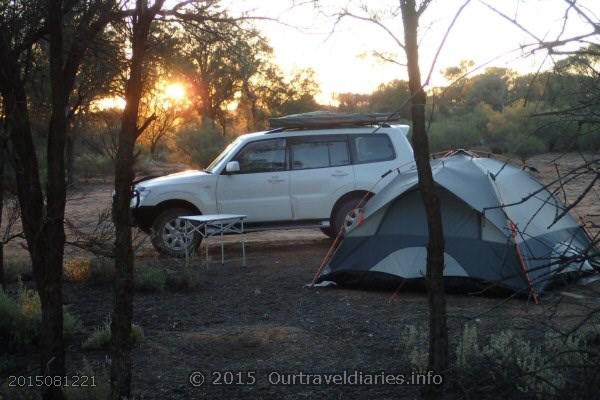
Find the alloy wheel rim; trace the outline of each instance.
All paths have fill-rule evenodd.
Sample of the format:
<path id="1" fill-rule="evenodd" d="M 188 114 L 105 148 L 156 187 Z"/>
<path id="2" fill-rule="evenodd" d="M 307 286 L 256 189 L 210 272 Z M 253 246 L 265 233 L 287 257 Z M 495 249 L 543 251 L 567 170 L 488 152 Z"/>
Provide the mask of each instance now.
<path id="1" fill-rule="evenodd" d="M 185 250 L 187 243 L 187 247 L 191 246 L 193 239 L 192 225 L 187 221 L 175 218 L 166 223 L 163 228 L 162 236 L 163 242 L 167 248 L 176 251 Z"/>

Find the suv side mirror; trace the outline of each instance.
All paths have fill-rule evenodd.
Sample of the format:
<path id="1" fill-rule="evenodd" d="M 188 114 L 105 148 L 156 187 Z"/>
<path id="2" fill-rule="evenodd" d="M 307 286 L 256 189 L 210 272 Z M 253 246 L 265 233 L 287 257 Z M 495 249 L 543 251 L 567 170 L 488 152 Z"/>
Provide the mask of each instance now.
<path id="1" fill-rule="evenodd" d="M 240 166 L 238 161 L 229 161 L 226 165 L 225 171 L 228 173 L 232 173 L 239 172 L 240 170 Z"/>

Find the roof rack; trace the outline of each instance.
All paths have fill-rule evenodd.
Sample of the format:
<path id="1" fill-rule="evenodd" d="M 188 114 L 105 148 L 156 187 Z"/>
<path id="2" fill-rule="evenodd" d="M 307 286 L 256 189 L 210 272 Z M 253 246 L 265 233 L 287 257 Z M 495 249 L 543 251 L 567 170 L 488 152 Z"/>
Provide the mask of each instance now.
<path id="1" fill-rule="evenodd" d="M 281 132 L 288 129 L 308 129 L 348 127 L 374 126 L 385 127 L 390 127 L 390 122 L 399 121 L 397 114 L 393 113 L 344 113 L 325 111 L 315 111 L 306 113 L 289 115 L 277 118 L 269 118 L 269 127 L 274 128 L 266 133 Z"/>

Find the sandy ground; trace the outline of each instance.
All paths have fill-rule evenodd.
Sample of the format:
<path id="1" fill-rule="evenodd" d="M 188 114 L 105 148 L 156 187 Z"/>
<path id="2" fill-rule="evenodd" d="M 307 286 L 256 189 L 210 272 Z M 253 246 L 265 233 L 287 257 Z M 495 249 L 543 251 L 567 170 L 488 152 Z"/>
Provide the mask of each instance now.
<path id="1" fill-rule="evenodd" d="M 192 260 L 192 268 L 200 270 L 200 284 L 195 290 L 180 292 L 138 293 L 135 297 L 134 321 L 145 329 L 145 341 L 134 351 L 133 388 L 138 399 L 176 399 L 199 398 L 222 399 L 309 399 L 416 398 L 419 388 L 409 386 L 274 386 L 267 380 L 272 372 L 340 372 L 344 370 L 381 371 L 410 374 L 400 343 L 401 330 L 408 325 L 427 325 L 427 297 L 423 291 L 402 291 L 398 293 L 325 288 L 309 289 L 303 286 L 311 280 L 332 241 L 316 230 L 292 230 L 248 234 L 248 267 L 241 267 L 237 242 L 227 244 L 228 261 L 223 265 L 213 263 L 206 268 L 199 259 Z M 451 349 L 455 347 L 461 327 L 468 321 L 478 323 L 481 338 L 507 328 L 533 335 L 539 332 L 540 323 L 564 328 L 575 323 L 600 303 L 591 291 L 600 289 L 597 283 L 590 286 L 574 284 L 547 294 L 541 306 L 535 306 L 525 300 L 463 294 L 448 294 L 448 309 Z M 82 351 L 80 344 L 111 313 L 113 297 L 111 285 L 76 284 L 66 283 L 65 288 L 65 303 L 82 319 L 84 330 L 68 347 L 69 366 L 74 369 L 80 366 L 84 357 L 98 368 L 106 367 L 106 351 Z M 111 185 L 83 185 L 71 195 L 67 210 L 68 218 L 83 226 L 93 224 L 100 210 L 110 205 Z M 137 256 L 140 267 L 150 262 L 175 274 L 182 266 L 181 261 L 160 257 L 146 242 Z M 224 371 L 255 373 L 256 383 L 252 385 L 211 385 L 216 375 Z M 595 192 L 577 208 L 577 212 L 599 224 L 600 204 L 597 186 Z M 18 374 L 34 370 L 38 359 L 31 348 L 16 354 Z M 555 155 L 543 155 L 531 161 L 547 181 L 556 173 L 551 162 Z M 187 380 L 194 370 L 205 374 L 206 383 L 200 387 L 192 387 Z M 569 155 L 558 160 L 561 172 L 580 162 L 579 156 Z M 464 398 L 465 387 L 459 389 L 455 382 L 449 382 L 449 398 Z M 24 251 L 16 242 L 7 248 L 7 258 L 24 256 Z M 585 182 L 574 182 L 568 186 L 568 198 L 575 198 Z M 69 249 L 67 257 L 82 256 L 81 250 Z M 210 256 L 218 257 L 218 249 L 213 245 Z M 227 241 L 238 241 L 234 236 Z"/>

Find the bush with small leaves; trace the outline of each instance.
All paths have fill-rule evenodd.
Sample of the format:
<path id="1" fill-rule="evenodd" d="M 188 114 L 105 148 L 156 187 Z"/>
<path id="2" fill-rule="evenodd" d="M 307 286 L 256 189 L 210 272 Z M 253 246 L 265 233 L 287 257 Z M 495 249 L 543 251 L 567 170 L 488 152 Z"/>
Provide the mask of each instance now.
<path id="1" fill-rule="evenodd" d="M 93 377 L 93 382 L 87 382 L 88 386 L 69 386 L 64 389 L 64 392 L 68 400 L 105 400 L 109 398 L 110 392 L 110 387 L 109 372 L 105 366 L 99 366 L 95 369 L 88 360 L 84 356 L 82 362 L 82 367 L 76 371 L 75 375 L 89 377 Z"/>
<path id="2" fill-rule="evenodd" d="M 90 282 L 97 284 L 106 284 L 110 283 L 114 281 L 115 273 L 114 263 L 109 259 L 102 257 L 95 257 L 90 260 Z"/>
<path id="3" fill-rule="evenodd" d="M 14 360 L 13 359 L 9 359 L 5 354 L 4 356 L 0 356 L 0 375 L 3 375 L 8 372 L 13 371 L 15 370 L 17 366 Z"/>
<path id="4" fill-rule="evenodd" d="M 160 268 L 151 266 L 144 266 L 138 270 L 135 279 L 135 286 L 138 290 L 146 292 L 152 292 L 161 291 L 164 289 L 167 278 L 164 270 Z"/>
<path id="5" fill-rule="evenodd" d="M 408 325 L 401 331 L 400 340 L 400 349 L 409 365 L 413 370 L 422 371 L 426 369 L 428 364 L 428 352 L 426 351 L 428 342 L 428 330 L 424 327 L 420 326 Z"/>
<path id="6" fill-rule="evenodd" d="M 4 291 L 0 289 L 0 341 L 4 343 L 8 342 L 12 335 L 13 329 L 13 325 L 18 313 L 17 305 L 15 300 L 11 297 Z"/>
<path id="7" fill-rule="evenodd" d="M 88 258 L 77 258 L 73 259 L 64 261 L 63 270 L 63 275 L 65 279 L 70 282 L 78 283 L 88 281 L 91 276 L 91 260 Z"/>
<path id="8" fill-rule="evenodd" d="M 41 302 L 38 293 L 34 290 L 25 288 L 21 286 L 18 291 L 16 298 L 13 298 L 3 291 L 0 291 L 0 337 L 7 343 L 9 348 L 36 343 L 39 338 L 41 326 Z M 63 311 L 63 333 L 66 339 L 70 338 L 80 331 L 81 327 L 81 321 L 65 307 Z"/>
<path id="9" fill-rule="evenodd" d="M 107 319 L 101 326 L 97 327 L 93 333 L 83 342 L 82 347 L 83 350 L 98 350 L 108 348 L 111 340 L 111 320 Z M 144 338 L 143 329 L 139 326 L 135 324 L 132 324 L 131 335 L 131 343 L 135 345 L 141 342 Z"/>
<path id="10" fill-rule="evenodd" d="M 478 327 L 473 324 L 466 324 L 463 329 L 462 334 L 458 341 L 456 348 L 456 365 L 460 368 L 466 368 L 471 361 L 480 357 L 480 352 L 478 338 Z"/>
<path id="11" fill-rule="evenodd" d="M 168 273 L 166 279 L 166 286 L 169 290 L 176 291 L 185 291 L 192 290 L 198 287 L 200 283 L 200 275 L 199 271 L 191 268 L 185 267 L 180 270 L 178 270 Z"/>
<path id="12" fill-rule="evenodd" d="M 25 281 L 32 279 L 32 268 L 30 259 L 26 257 L 11 257 L 10 259 L 6 260 L 4 265 L 5 281 L 8 283 L 12 283 L 16 282 L 20 280 Z"/>

